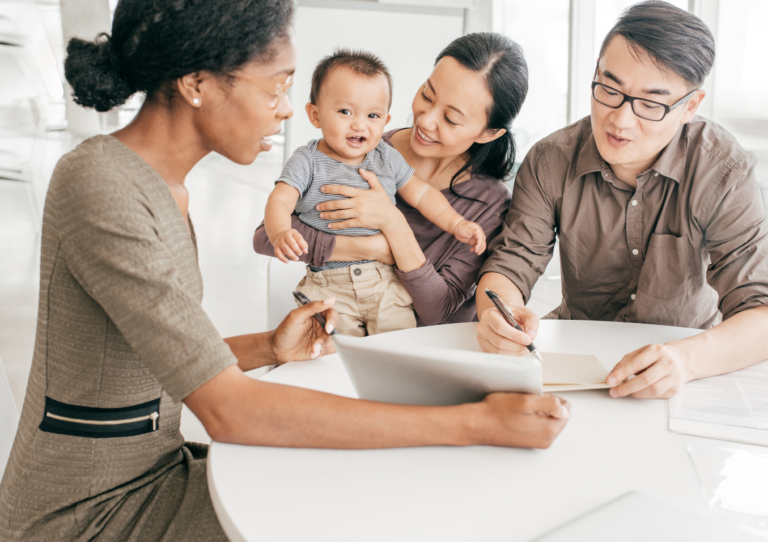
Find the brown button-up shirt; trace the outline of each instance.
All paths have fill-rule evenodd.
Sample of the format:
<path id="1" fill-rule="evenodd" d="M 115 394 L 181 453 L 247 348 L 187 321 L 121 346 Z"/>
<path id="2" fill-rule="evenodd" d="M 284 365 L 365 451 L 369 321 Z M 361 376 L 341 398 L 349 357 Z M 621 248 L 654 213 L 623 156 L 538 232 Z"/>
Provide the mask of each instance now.
<path id="1" fill-rule="evenodd" d="M 755 171 L 755 161 L 726 130 L 701 116 L 682 126 L 650 169 L 637 177 L 637 190 L 617 179 L 598 152 L 592 133 L 589 116 L 539 141 L 526 156 L 516 177 L 512 202 L 502 232 L 489 245 L 490 255 L 480 273 L 495 272 L 508 277 L 520 290 L 527 304 L 534 284 L 553 255 L 556 235 L 560 241 L 563 301 L 549 316 L 555 318 L 639 322 L 705 329 L 741 311 L 768 304 L 768 225 Z"/>

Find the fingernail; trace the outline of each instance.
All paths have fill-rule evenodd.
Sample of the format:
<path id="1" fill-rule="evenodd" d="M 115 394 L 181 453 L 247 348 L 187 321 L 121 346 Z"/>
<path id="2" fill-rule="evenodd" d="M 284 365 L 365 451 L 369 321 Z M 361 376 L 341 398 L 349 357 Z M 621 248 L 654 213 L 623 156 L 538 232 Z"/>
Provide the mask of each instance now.
<path id="1" fill-rule="evenodd" d="M 609 390 L 609 395 L 614 398 L 616 398 L 618 395 L 615 389 L 614 390 L 613 388 Z"/>
<path id="2" fill-rule="evenodd" d="M 336 301 L 334 297 L 332 297 L 325 300 L 324 299 L 324 304 L 327 305 L 329 305 Z"/>
<path id="3" fill-rule="evenodd" d="M 559 418 L 564 419 L 569 419 L 570 417 L 570 413 L 568 409 L 561 405 L 560 414 Z"/>
<path id="4" fill-rule="evenodd" d="M 613 386 L 617 383 L 617 379 L 613 376 L 609 376 L 606 380 L 606 382 L 609 386 Z"/>
<path id="5" fill-rule="evenodd" d="M 326 328 L 326 331 L 329 336 L 333 331 L 334 327 L 332 324 L 328 324 Z"/>

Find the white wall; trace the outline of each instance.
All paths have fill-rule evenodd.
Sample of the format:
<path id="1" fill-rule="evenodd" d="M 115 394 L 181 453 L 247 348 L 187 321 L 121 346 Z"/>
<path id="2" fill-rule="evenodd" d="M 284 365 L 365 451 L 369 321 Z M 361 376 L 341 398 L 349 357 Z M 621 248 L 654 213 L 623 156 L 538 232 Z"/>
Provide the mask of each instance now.
<path id="1" fill-rule="evenodd" d="M 320 59 L 339 47 L 367 50 L 379 56 L 389 68 L 393 77 L 394 91 L 389 128 L 407 126 L 411 113 L 411 104 L 417 90 L 430 74 L 437 54 L 452 40 L 462 35 L 464 20 L 464 9 L 390 5 L 367 2 L 326 1 L 322 2 L 299 2 L 296 13 L 295 26 L 298 43 L 297 74 L 290 95 L 295 111 L 293 118 L 287 123 L 286 138 L 286 157 L 309 140 L 321 137 L 321 133 L 309 123 L 304 109 L 309 97 L 312 72 Z"/>

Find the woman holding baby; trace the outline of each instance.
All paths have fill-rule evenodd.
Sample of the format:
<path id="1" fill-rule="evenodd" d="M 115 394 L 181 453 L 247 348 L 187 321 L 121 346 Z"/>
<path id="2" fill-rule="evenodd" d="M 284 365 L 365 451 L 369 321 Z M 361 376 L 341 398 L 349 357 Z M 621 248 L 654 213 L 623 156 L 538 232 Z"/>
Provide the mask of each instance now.
<path id="1" fill-rule="evenodd" d="M 0 488 L 0 540 L 227 540 L 213 512 L 206 480 L 206 445 L 185 443 L 179 429 L 182 402 L 193 411 L 216 441 L 289 447 L 362 448 L 444 445 L 549 446 L 569 419 L 568 404 L 557 397 L 496 393 L 478 403 L 447 407 L 425 407 L 368 402 L 254 380 L 242 373 L 261 366 L 313 358 L 332 346 L 327 333 L 312 316 L 321 311 L 332 326 L 338 317 L 331 304 L 317 301 L 290 313 L 276 330 L 222 339 L 201 307 L 202 285 L 185 176 L 198 161 L 213 150 L 243 165 L 271 146 L 269 138 L 293 112 L 285 93 L 295 68 L 291 0 L 120 0 L 114 14 L 112 34 L 90 42 L 74 39 L 69 43 L 65 71 L 78 103 L 104 112 L 123 103 L 137 91 L 147 96 L 133 123 L 117 132 L 88 139 L 61 159 L 53 175 L 46 200 L 41 245 L 41 288 L 36 345 L 27 393 L 13 449 Z M 390 138 L 421 179 L 445 193 L 454 209 L 492 234 L 486 215 L 503 214 L 503 209 L 482 202 L 483 183 L 471 184 L 481 171 L 501 177 L 505 169 L 489 170 L 474 158 L 488 152 L 467 150 L 488 131 L 498 134 L 492 97 L 485 86 L 468 82 L 487 72 L 463 68 L 446 56 L 418 99 L 417 132 L 398 132 Z M 371 223 L 360 224 L 404 239 L 387 251 L 403 273 L 419 272 L 449 299 L 442 307 L 443 314 L 457 313 L 472 293 L 459 293 L 461 248 L 451 253 L 449 240 L 430 242 L 405 231 L 409 210 L 385 209 L 375 188 L 361 197 L 355 192 L 343 214 L 364 208 Z M 337 237 L 334 259 L 374 259 L 371 254 L 357 254 L 353 237 Z M 452 275 L 431 247 L 436 243 L 455 256 L 456 271 Z M 477 93 L 463 102 L 445 85 Z M 450 183 L 466 207 L 450 200 Z M 491 117 L 482 121 L 480 111 L 491 111 Z M 439 272 L 443 285 L 428 277 Z"/>

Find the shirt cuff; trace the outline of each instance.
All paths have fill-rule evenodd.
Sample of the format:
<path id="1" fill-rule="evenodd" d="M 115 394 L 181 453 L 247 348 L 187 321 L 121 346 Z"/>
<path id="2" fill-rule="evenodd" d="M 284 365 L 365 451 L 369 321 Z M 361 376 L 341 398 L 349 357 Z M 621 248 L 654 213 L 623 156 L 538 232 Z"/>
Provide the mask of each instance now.
<path id="1" fill-rule="evenodd" d="M 413 286 L 424 282 L 437 272 L 429 259 L 426 259 L 424 263 L 420 268 L 407 272 L 401 270 L 395 266 L 395 270 L 401 282 L 405 286 Z"/>

